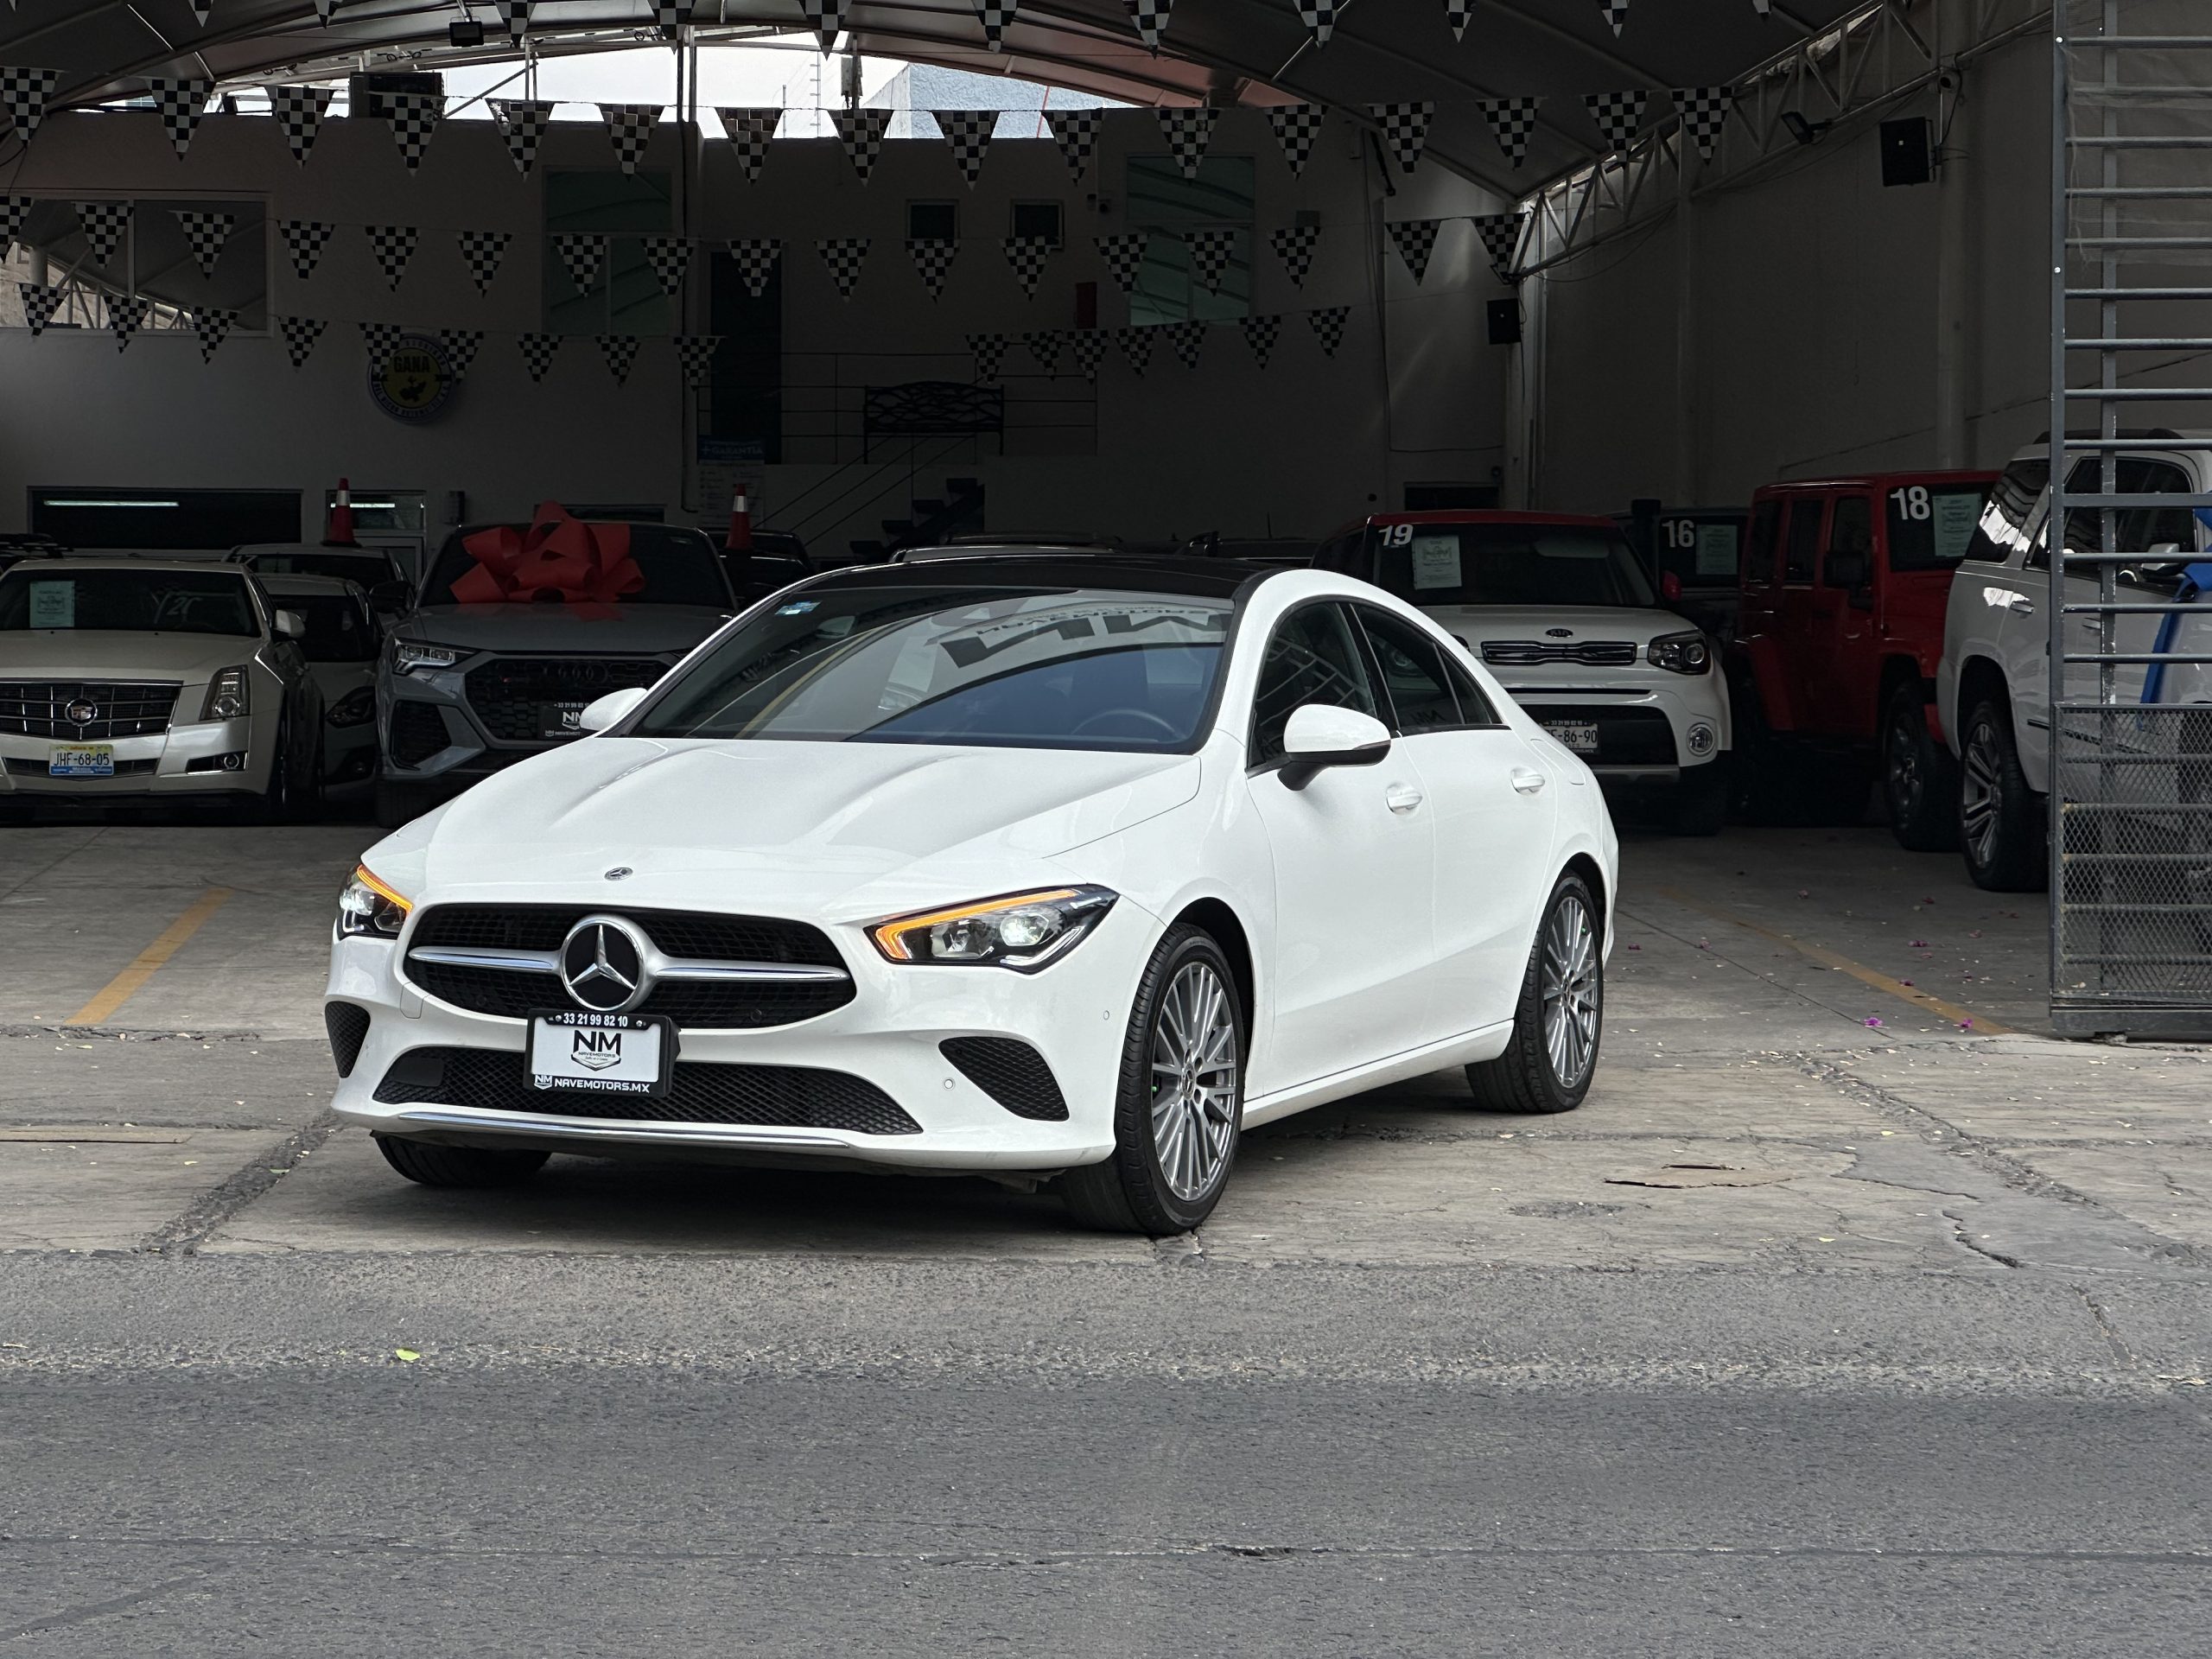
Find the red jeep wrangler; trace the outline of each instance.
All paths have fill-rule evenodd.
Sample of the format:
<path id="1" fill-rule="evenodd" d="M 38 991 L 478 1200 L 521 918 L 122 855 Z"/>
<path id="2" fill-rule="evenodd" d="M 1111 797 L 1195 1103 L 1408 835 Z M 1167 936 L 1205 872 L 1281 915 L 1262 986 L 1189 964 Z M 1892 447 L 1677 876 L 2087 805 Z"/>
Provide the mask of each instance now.
<path id="1" fill-rule="evenodd" d="M 1915 471 L 1765 486 L 1753 498 L 1742 566 L 1738 626 L 1727 658 L 1738 760 L 1737 804 L 1748 816 L 1853 820 L 1864 805 L 1871 772 L 1878 761 L 1893 834 L 1906 849 L 1939 851 L 1956 846 L 1958 772 L 1938 729 L 1934 692 L 1952 574 L 1966 553 L 1995 473 Z"/>

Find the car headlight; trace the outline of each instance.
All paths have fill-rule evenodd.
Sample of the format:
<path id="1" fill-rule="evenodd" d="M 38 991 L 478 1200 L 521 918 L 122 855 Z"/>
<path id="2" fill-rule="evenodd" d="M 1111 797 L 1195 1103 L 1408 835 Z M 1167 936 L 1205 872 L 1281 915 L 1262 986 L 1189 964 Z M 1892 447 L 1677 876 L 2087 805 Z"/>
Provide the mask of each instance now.
<path id="1" fill-rule="evenodd" d="M 373 720 L 376 713 L 376 704 L 373 689 L 365 685 L 355 689 L 327 711 L 326 719 L 329 725 L 340 728 L 359 727 Z"/>
<path id="2" fill-rule="evenodd" d="M 412 902 L 375 875 L 365 865 L 357 865 L 340 897 L 337 928 L 340 937 L 397 938 L 412 907 Z"/>
<path id="3" fill-rule="evenodd" d="M 1648 660 L 1654 665 L 1669 671 L 1688 675 L 1701 675 L 1711 671 L 1712 658 L 1709 645 L 1702 632 L 1694 630 L 1652 639 L 1647 648 Z"/>
<path id="4" fill-rule="evenodd" d="M 394 639 L 391 648 L 391 663 L 395 673 L 406 674 L 418 669 L 446 668 L 454 665 L 463 653 L 454 648 Z"/>
<path id="5" fill-rule="evenodd" d="M 1024 972 L 1036 971 L 1065 954 L 1095 928 L 1119 897 L 1113 891 L 1096 887 L 1071 887 L 1014 894 L 966 905 L 891 918 L 868 925 L 869 937 L 888 961 L 900 963 L 998 966 Z"/>
<path id="6" fill-rule="evenodd" d="M 241 664 L 223 669 L 211 677 L 200 716 L 202 721 L 232 720 L 250 713 L 249 675 L 247 666 Z"/>

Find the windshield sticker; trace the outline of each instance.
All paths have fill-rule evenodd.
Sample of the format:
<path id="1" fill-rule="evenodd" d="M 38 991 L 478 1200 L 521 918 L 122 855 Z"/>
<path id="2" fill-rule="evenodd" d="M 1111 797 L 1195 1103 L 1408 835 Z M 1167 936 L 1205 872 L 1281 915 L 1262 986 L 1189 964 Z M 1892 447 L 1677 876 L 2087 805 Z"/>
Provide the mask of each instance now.
<path id="1" fill-rule="evenodd" d="M 68 629 L 75 626 L 75 582 L 66 581 L 30 582 L 29 601 L 29 626 L 32 629 Z"/>
<path id="2" fill-rule="evenodd" d="M 1694 574 L 1700 576 L 1734 575 L 1738 569 L 1738 530 L 1734 524 L 1723 523 L 1696 526 Z"/>
<path id="3" fill-rule="evenodd" d="M 1948 563 L 1964 560 L 1982 514 L 1983 495 L 1978 492 L 1938 492 L 1932 499 L 1935 556 Z"/>
<path id="4" fill-rule="evenodd" d="M 1414 588 L 1417 591 L 1427 589 L 1457 588 L 1462 586 L 1462 567 L 1459 537 L 1455 534 L 1416 536 L 1411 543 L 1411 560 Z"/>
<path id="5" fill-rule="evenodd" d="M 794 616 L 806 614 L 817 607 L 818 601 L 809 600 L 791 602 L 778 608 L 777 614 L 782 616 Z"/>

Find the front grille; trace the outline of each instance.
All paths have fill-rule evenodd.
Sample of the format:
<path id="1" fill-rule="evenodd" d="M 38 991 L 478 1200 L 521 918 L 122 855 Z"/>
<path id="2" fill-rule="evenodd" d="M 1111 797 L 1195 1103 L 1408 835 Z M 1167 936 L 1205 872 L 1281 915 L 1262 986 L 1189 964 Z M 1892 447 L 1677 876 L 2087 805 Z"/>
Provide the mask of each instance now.
<path id="1" fill-rule="evenodd" d="M 397 764 L 410 767 L 417 766 L 450 745 L 451 740 L 439 707 L 424 702 L 401 699 L 393 703 L 390 745 L 392 756 Z"/>
<path id="2" fill-rule="evenodd" d="M 372 1017 L 367 1010 L 349 1002 L 335 1001 L 326 1004 L 325 1012 L 327 1031 L 339 1076 L 342 1078 L 350 1077 L 370 1028 Z"/>
<path id="3" fill-rule="evenodd" d="M 1672 728 L 1663 710 L 1647 708 L 1625 709 L 1608 704 L 1581 705 L 1548 702 L 1524 704 L 1524 711 L 1541 725 L 1592 724 L 1598 728 L 1598 753 L 1580 756 L 1592 766 L 1674 766 L 1679 763 Z"/>
<path id="4" fill-rule="evenodd" d="M 5 761 L 6 771 L 10 775 L 47 777 L 51 775 L 49 762 L 46 760 L 20 757 L 8 757 Z M 158 759 L 118 760 L 114 764 L 114 776 L 120 777 L 150 775 L 158 771 Z"/>
<path id="5" fill-rule="evenodd" d="M 1003 1108 L 1019 1117 L 1041 1121 L 1065 1121 L 1069 1116 L 1066 1103 L 1051 1069 L 1041 1055 L 1027 1042 L 1004 1038 L 971 1037 L 944 1039 L 939 1046 L 941 1052 L 958 1070 Z"/>
<path id="6" fill-rule="evenodd" d="M 1484 642 L 1482 656 L 1486 665 L 1531 665 L 1552 664 L 1571 664 L 1591 666 L 1629 666 L 1637 661 L 1637 647 L 1633 642 L 1605 640 L 1575 642 L 1511 640 Z"/>
<path id="7" fill-rule="evenodd" d="M 654 659 L 516 658 L 497 658 L 472 669 L 466 677 L 467 699 L 487 732 L 499 741 L 537 743 L 541 738 L 541 704 L 592 701 L 616 690 L 650 686 L 666 672 L 667 664 Z"/>
<path id="8" fill-rule="evenodd" d="M 408 1052 L 395 1061 L 375 1091 L 376 1101 L 388 1104 L 432 1104 L 626 1122 L 715 1123 L 768 1128 L 821 1128 L 880 1135 L 918 1134 L 920 1125 L 876 1085 L 849 1074 L 811 1068 L 678 1062 L 674 1067 L 671 1092 L 662 1097 L 537 1090 L 527 1084 L 523 1054 L 463 1048 L 425 1048 Z"/>
<path id="9" fill-rule="evenodd" d="M 0 681 L 0 733 L 76 741 L 96 741 L 163 734 L 168 729 L 181 688 L 177 683 Z M 81 723 L 68 717 L 72 704 L 89 704 L 95 714 Z"/>

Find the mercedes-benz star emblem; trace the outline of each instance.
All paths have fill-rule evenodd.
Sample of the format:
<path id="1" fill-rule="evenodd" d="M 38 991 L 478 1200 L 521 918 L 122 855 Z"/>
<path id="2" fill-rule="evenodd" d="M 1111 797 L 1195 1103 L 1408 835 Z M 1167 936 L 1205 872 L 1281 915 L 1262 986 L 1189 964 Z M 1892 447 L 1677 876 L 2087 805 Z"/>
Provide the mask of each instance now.
<path id="1" fill-rule="evenodd" d="M 629 925 L 616 918 L 587 917 L 569 931 L 558 957 L 560 978 L 573 1001 L 582 1008 L 602 1013 L 626 1012 L 645 999 L 651 989 L 642 944 Z"/>
<path id="2" fill-rule="evenodd" d="M 626 879 L 634 873 L 631 867 L 614 867 L 605 872 L 604 879 L 610 880 L 620 880 Z"/>
<path id="3" fill-rule="evenodd" d="M 66 711 L 67 716 L 71 722 L 79 726 L 88 725 L 97 719 L 99 712 L 96 704 L 85 701 L 77 701 L 69 704 Z"/>

